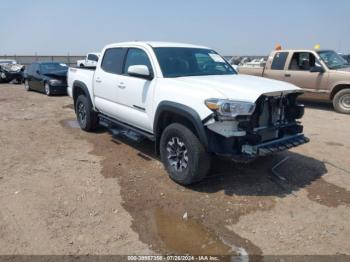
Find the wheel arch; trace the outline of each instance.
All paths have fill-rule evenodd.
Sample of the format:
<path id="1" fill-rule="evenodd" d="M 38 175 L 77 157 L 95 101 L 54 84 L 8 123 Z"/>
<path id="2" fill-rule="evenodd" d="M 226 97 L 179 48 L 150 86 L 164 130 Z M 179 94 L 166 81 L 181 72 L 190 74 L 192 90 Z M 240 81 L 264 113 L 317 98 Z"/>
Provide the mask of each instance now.
<path id="1" fill-rule="evenodd" d="M 350 83 L 339 83 L 337 84 L 333 87 L 331 92 L 330 95 L 330 99 L 333 100 L 334 96 L 340 91 L 344 89 L 350 89 Z"/>
<path id="2" fill-rule="evenodd" d="M 82 82 L 78 80 L 77 80 L 73 82 L 72 93 L 74 104 L 74 111 L 76 107 L 76 101 L 79 95 L 85 95 L 92 105 L 94 104 L 92 103 L 89 91 L 86 85 Z"/>
<path id="3" fill-rule="evenodd" d="M 155 135 L 156 141 L 156 153 L 159 154 L 159 143 L 161 135 L 165 128 L 169 125 L 173 123 L 179 123 L 184 125 L 190 129 L 198 138 L 204 147 L 208 149 L 208 143 L 206 131 L 204 126 L 199 115 L 194 109 L 189 107 L 185 105 L 174 102 L 168 101 L 164 101 L 159 104 L 155 115 L 153 129 Z"/>

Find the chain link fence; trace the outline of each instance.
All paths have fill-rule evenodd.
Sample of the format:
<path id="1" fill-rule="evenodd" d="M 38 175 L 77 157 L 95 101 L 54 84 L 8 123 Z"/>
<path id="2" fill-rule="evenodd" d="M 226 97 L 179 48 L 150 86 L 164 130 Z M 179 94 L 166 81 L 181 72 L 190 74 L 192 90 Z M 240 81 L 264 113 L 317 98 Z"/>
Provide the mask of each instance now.
<path id="1" fill-rule="evenodd" d="M 40 55 L 33 55 L 35 56 L 27 55 L 0 55 L 0 60 L 12 59 L 17 61 L 20 64 L 24 65 L 28 65 L 32 63 L 37 61 L 41 61 L 45 62 L 46 61 L 50 62 L 52 61 L 57 62 L 64 63 L 70 66 L 74 66 L 78 60 L 86 59 L 85 58 L 85 56 L 76 56 L 70 55 L 62 56 L 56 55 L 58 56 Z"/>
<path id="2" fill-rule="evenodd" d="M 62 56 L 56 55 L 57 56 L 43 55 L 0 55 L 0 60 L 12 59 L 17 61 L 20 64 L 24 65 L 28 65 L 32 63 L 32 62 L 41 61 L 45 62 L 46 61 L 52 61 L 57 62 L 64 63 L 70 66 L 76 66 L 78 60 L 82 60 L 85 59 L 85 56 L 81 56 L 71 55 Z M 224 56 L 225 59 L 229 61 L 233 58 L 242 59 L 240 58 L 246 57 L 244 58 L 249 58 L 250 60 L 258 58 L 268 58 L 265 56 Z"/>

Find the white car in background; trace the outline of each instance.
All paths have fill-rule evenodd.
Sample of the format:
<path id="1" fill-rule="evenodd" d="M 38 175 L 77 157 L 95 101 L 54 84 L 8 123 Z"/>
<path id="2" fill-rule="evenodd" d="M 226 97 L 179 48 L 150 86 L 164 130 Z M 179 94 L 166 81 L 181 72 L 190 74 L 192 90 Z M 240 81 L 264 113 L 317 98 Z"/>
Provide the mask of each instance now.
<path id="1" fill-rule="evenodd" d="M 85 56 L 87 57 L 83 60 L 78 60 L 77 62 L 77 66 L 80 67 L 96 67 L 100 56 L 100 53 L 89 53 Z"/>
<path id="2" fill-rule="evenodd" d="M 16 60 L 8 59 L 0 59 L 0 65 L 7 65 L 11 64 L 9 65 L 13 65 L 17 64 L 17 61 Z"/>

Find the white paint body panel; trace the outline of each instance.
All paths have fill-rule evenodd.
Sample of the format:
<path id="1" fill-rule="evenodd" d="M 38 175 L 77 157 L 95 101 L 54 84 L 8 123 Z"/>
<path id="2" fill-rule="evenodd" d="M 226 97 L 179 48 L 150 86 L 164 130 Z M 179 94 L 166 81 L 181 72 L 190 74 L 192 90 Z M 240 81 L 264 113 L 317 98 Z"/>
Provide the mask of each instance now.
<path id="1" fill-rule="evenodd" d="M 228 99 L 237 101 L 254 102 L 262 95 L 277 95 L 300 91 L 300 88 L 288 83 L 264 78 L 244 75 L 230 75 L 202 76 L 171 78 L 164 78 L 156 57 L 152 47 L 181 47 L 208 48 L 200 46 L 173 43 L 145 42 L 130 42 L 126 43 L 113 44 L 106 46 L 102 52 L 102 58 L 106 49 L 116 47 L 135 48 L 139 48 L 145 51 L 151 62 L 155 78 L 151 81 L 139 78 L 123 75 L 117 75 L 104 72 L 101 68 L 101 63 L 102 59 L 99 60 L 95 73 L 92 71 L 79 69 L 69 70 L 68 79 L 68 92 L 71 96 L 73 82 L 77 80 L 84 83 L 88 88 L 95 109 L 105 114 L 149 132 L 153 132 L 153 123 L 157 107 L 163 101 L 170 101 L 187 106 L 195 110 L 202 120 L 213 113 L 205 105 L 205 100 L 211 98 Z"/>

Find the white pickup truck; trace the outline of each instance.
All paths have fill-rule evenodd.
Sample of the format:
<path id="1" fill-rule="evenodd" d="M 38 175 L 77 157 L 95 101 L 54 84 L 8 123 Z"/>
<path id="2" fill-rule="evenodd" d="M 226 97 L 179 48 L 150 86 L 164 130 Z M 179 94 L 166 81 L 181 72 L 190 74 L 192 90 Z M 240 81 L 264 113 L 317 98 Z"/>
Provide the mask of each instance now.
<path id="1" fill-rule="evenodd" d="M 95 70 L 70 68 L 68 74 L 68 93 L 73 99 L 78 122 L 81 128 L 86 131 L 93 131 L 100 123 L 106 125 L 117 125 L 155 141 L 155 147 L 170 177 L 180 184 L 188 185 L 202 180 L 209 171 L 212 154 L 228 156 L 235 160 L 251 159 L 287 149 L 309 142 L 303 134 L 303 127 L 298 120 L 304 115 L 304 106 L 298 104 L 296 98 L 302 93 L 299 88 L 289 83 L 238 74 L 222 57 L 210 48 L 186 44 L 155 42 L 130 42 L 107 45 L 104 49 L 100 60 Z"/>
<path id="2" fill-rule="evenodd" d="M 100 53 L 90 53 L 88 54 L 87 54 L 85 59 L 83 60 L 78 60 L 77 62 L 77 66 L 80 67 L 96 67 L 100 56 Z"/>

